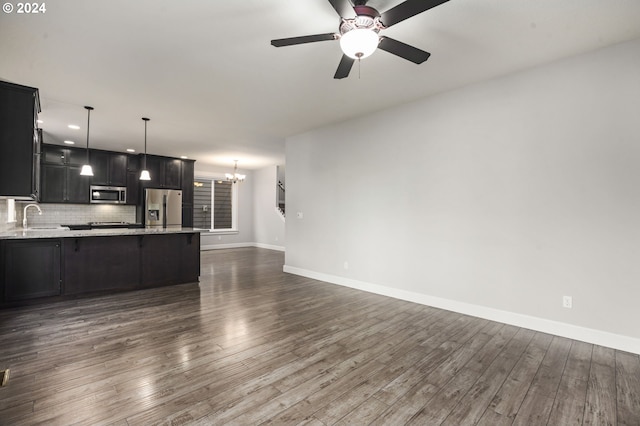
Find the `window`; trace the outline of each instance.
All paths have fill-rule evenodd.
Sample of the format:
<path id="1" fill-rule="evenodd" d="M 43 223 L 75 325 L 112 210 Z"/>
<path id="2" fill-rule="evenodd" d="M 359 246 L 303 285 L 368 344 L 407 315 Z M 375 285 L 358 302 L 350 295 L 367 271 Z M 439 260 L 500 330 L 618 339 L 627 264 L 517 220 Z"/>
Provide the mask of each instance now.
<path id="1" fill-rule="evenodd" d="M 237 186 L 226 180 L 207 178 L 195 178 L 194 185 L 194 227 L 199 228 L 208 229 L 212 231 L 237 231 L 237 210 L 236 206 L 237 202 Z"/>

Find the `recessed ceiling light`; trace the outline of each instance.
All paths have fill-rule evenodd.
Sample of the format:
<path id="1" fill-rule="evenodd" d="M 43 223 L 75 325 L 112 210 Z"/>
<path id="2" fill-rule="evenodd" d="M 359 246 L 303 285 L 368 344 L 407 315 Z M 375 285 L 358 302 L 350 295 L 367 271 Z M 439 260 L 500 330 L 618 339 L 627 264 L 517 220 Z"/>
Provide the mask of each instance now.
<path id="1" fill-rule="evenodd" d="M 135 149 L 127 148 L 126 150 L 127 152 L 131 152 L 131 153 L 135 152 Z"/>
<path id="2" fill-rule="evenodd" d="M 69 145 L 73 145 L 76 143 L 73 141 L 69 140 L 65 140 L 64 143 Z"/>
<path id="3" fill-rule="evenodd" d="M 69 127 L 68 128 L 76 130 L 80 129 L 80 126 L 71 124 L 67 126 Z"/>
<path id="4" fill-rule="evenodd" d="M 43 124 L 43 121 L 39 119 L 37 121 L 38 124 Z"/>
<path id="5" fill-rule="evenodd" d="M 182 156 L 179 158 L 183 159 L 187 159 L 189 157 L 185 156 Z"/>

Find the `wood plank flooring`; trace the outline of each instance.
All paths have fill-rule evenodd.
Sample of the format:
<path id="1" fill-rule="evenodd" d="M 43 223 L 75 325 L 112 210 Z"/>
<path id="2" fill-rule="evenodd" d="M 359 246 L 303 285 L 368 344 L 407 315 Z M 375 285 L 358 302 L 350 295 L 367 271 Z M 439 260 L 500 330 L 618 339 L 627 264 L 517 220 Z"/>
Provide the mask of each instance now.
<path id="1" fill-rule="evenodd" d="M 202 282 L 0 311 L 0 370 L 11 369 L 9 384 L 0 389 L 0 425 L 256 425 L 260 424 L 339 425 L 640 425 L 640 359 L 637 355 L 328 284 L 282 272 L 283 253 L 254 248 L 202 252 Z"/>

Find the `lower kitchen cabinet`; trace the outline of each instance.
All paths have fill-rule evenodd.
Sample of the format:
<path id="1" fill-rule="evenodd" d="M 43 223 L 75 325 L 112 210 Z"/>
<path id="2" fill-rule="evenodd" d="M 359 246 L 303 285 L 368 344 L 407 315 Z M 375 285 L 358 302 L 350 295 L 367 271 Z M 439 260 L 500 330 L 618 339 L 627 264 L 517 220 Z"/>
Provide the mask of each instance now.
<path id="1" fill-rule="evenodd" d="M 152 287 L 197 281 L 200 273 L 200 233 L 189 233 L 187 234 L 173 234 L 145 235 L 142 241 L 142 274 L 141 287 Z"/>
<path id="2" fill-rule="evenodd" d="M 132 290 L 184 283 L 198 282 L 200 273 L 200 234 L 196 232 L 181 233 L 147 233 L 126 235 L 86 236 L 55 238 L 8 239 L 0 241 L 0 307 L 23 304 L 32 299 L 37 299 L 37 303 L 46 302 L 50 296 L 59 296 L 55 300 L 66 297 Z"/>
<path id="3" fill-rule="evenodd" d="M 102 237 L 89 237 L 65 238 L 63 246 L 64 294 L 72 295 L 110 290 L 129 290 L 137 288 L 140 282 L 139 241 L 141 237 L 135 236 L 104 236 Z"/>
<path id="4" fill-rule="evenodd" d="M 28 240 L 19 240 L 3 241 L 2 248 L 4 300 L 8 302 L 51 296 L 57 296 L 61 294 L 61 242 L 57 239 L 30 239 Z"/>

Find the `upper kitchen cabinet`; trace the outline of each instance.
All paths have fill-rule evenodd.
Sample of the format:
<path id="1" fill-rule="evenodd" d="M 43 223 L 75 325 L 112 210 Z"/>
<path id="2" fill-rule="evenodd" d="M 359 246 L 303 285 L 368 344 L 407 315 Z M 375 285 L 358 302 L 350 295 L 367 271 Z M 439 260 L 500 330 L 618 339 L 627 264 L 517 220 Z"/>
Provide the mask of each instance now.
<path id="1" fill-rule="evenodd" d="M 194 172 L 195 160 L 183 160 L 182 165 L 182 226 L 187 227 L 193 227 L 194 183 Z"/>
<path id="2" fill-rule="evenodd" d="M 42 147 L 41 159 L 42 163 L 50 164 L 82 166 L 86 160 L 86 150 L 81 148 L 76 148 L 64 146 L 47 144 L 43 144 Z"/>
<path id="3" fill-rule="evenodd" d="M 92 166 L 94 175 L 91 179 L 91 184 L 96 185 L 103 185 L 125 187 L 127 184 L 127 167 L 128 163 L 126 154 L 99 150 L 90 150 L 90 163 Z"/>
<path id="4" fill-rule="evenodd" d="M 37 125 L 37 119 L 40 108 L 38 89 L 0 81 L 0 197 L 39 200 L 39 161 L 38 157 L 40 140 Z"/>
<path id="5" fill-rule="evenodd" d="M 182 160 L 182 179 L 183 203 L 193 204 L 194 200 L 194 178 L 195 160 Z"/>
<path id="6" fill-rule="evenodd" d="M 41 166 L 41 176 L 42 184 L 41 197 L 41 202 L 46 203 L 66 203 L 85 204 L 89 203 L 90 177 L 80 175 L 81 166 L 86 160 L 86 150 L 83 149 L 44 144 L 42 145 Z"/>
<path id="7" fill-rule="evenodd" d="M 133 205 L 137 205 L 142 203 L 142 200 L 140 198 L 140 186 L 139 175 L 140 171 L 139 166 L 139 159 L 137 155 L 127 155 L 128 159 L 127 164 L 127 175 L 126 180 L 127 198 L 126 204 Z"/>
<path id="8" fill-rule="evenodd" d="M 182 160 L 174 158 L 150 155 L 147 155 L 146 161 L 147 169 L 150 172 L 151 180 L 143 183 L 144 187 L 155 188 L 182 189 L 181 185 L 182 177 Z M 141 162 L 144 162 L 143 155 L 141 157 Z"/>

